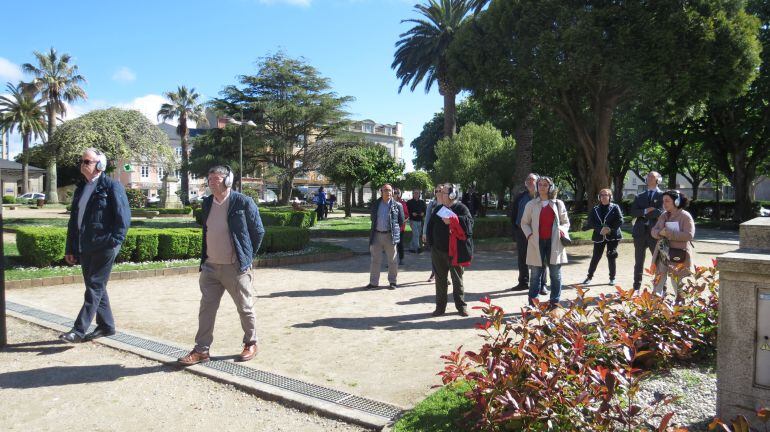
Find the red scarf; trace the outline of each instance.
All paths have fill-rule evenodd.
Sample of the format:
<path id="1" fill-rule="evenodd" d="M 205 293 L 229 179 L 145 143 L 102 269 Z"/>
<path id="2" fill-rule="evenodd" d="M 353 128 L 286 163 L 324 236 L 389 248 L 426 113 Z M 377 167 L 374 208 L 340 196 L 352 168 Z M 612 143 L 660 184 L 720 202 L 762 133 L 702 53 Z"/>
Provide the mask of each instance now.
<path id="1" fill-rule="evenodd" d="M 456 215 L 450 216 L 449 233 L 450 231 L 449 238 L 448 254 L 451 260 L 451 266 L 457 266 L 466 267 L 470 266 L 471 261 L 462 262 L 458 262 L 457 241 L 466 241 L 467 236 L 462 228 Z"/>

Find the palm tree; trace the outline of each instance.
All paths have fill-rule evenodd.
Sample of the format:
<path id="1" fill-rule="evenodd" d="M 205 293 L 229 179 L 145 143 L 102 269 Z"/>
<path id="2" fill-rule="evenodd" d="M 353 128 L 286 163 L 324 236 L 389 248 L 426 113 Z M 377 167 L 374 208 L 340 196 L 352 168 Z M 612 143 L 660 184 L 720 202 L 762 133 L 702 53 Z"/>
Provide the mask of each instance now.
<path id="1" fill-rule="evenodd" d="M 479 1 L 457 0 L 428 0 L 427 5 L 418 4 L 413 7 L 425 18 L 401 20 L 417 24 L 412 28 L 398 37 L 402 38 L 395 44 L 397 48 L 391 68 L 396 69 L 396 75 L 401 81 L 399 92 L 411 82 L 410 90 L 414 91 L 418 84 L 425 79 L 425 92 L 428 93 L 434 82 L 438 81 L 439 93 L 444 97 L 444 136 L 453 136 L 456 130 L 456 115 L 455 98 L 460 89 L 451 79 L 448 69 L 447 50 L 455 35 L 468 16 L 476 7 Z"/>
<path id="2" fill-rule="evenodd" d="M 205 113 L 203 104 L 199 103 L 199 94 L 195 92 L 194 87 L 188 90 L 186 86 L 179 86 L 176 92 L 167 92 L 163 95 L 172 102 L 170 103 L 164 103 L 158 112 L 157 116 L 164 121 L 178 118 L 178 125 L 176 130 L 181 140 L 182 150 L 182 160 L 181 169 L 182 183 L 181 187 L 182 197 L 182 202 L 186 205 L 190 202 L 188 193 L 189 187 L 189 146 L 188 142 L 189 130 L 187 123 L 188 119 L 199 124 L 208 124 Z"/>
<path id="3" fill-rule="evenodd" d="M 60 56 L 53 47 L 46 53 L 34 52 L 38 66 L 27 63 L 22 65 L 22 70 L 35 76 L 31 84 L 41 95 L 46 104 L 46 115 L 48 124 L 47 135 L 49 142 L 49 153 L 50 157 L 47 169 L 47 201 L 51 203 L 58 203 L 57 182 L 57 163 L 58 149 L 54 148 L 50 141 L 56 126 L 57 116 L 66 113 L 65 103 L 72 103 L 78 100 L 88 98 L 80 84 L 85 83 L 85 78 L 78 73 L 78 66 L 70 64 L 71 56 L 65 53 Z"/>
<path id="4" fill-rule="evenodd" d="M 28 193 L 29 177 L 29 146 L 33 135 L 37 138 L 46 136 L 46 125 L 43 98 L 35 99 L 35 93 L 23 83 L 14 86 L 8 82 L 7 87 L 10 96 L 0 96 L 0 127 L 10 130 L 16 128 L 22 138 L 23 145 L 22 162 L 23 179 L 22 193 Z"/>

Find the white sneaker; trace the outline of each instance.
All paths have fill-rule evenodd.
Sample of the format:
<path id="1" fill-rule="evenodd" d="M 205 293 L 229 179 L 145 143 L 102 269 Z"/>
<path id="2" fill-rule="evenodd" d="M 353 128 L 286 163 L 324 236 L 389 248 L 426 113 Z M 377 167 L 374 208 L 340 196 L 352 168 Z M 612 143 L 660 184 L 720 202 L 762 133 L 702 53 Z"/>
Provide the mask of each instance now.
<path id="1" fill-rule="evenodd" d="M 590 278 L 586 278 L 582 283 L 582 285 L 587 285 L 591 283 L 592 281 L 592 279 Z"/>

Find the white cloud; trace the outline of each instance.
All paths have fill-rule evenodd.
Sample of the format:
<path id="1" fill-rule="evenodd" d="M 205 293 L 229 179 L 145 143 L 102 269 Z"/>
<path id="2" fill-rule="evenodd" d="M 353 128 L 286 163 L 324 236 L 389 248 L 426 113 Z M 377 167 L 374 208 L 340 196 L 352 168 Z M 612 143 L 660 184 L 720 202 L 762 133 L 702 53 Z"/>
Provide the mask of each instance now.
<path id="1" fill-rule="evenodd" d="M 136 80 L 136 74 L 132 70 L 127 67 L 123 66 L 118 69 L 114 72 L 111 79 L 120 83 L 128 83 L 132 82 Z"/>
<path id="2" fill-rule="evenodd" d="M 0 82 L 10 82 L 13 84 L 15 84 L 23 78 L 23 73 L 20 66 L 11 62 L 4 58 L 0 57 Z"/>
<path id="3" fill-rule="evenodd" d="M 309 7 L 311 4 L 312 0 L 258 0 L 263 4 L 271 5 L 274 4 L 286 4 L 294 6 Z"/>
<path id="4" fill-rule="evenodd" d="M 157 113 L 163 103 L 168 103 L 167 99 L 161 95 L 155 94 L 148 94 L 134 99 L 130 102 L 115 105 L 118 107 L 125 109 L 134 109 L 139 111 L 154 124 L 158 123 Z"/>

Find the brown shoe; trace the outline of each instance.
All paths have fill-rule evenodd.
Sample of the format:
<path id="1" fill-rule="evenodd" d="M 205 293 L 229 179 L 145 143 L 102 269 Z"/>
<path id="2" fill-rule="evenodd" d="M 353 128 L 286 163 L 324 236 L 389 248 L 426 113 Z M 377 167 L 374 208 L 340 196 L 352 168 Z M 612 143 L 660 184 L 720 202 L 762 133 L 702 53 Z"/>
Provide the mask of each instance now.
<path id="1" fill-rule="evenodd" d="M 178 363 L 185 366 L 189 366 L 209 361 L 210 359 L 208 351 L 203 353 L 193 350 L 185 356 L 178 359 Z"/>
<path id="2" fill-rule="evenodd" d="M 249 361 L 253 359 L 257 353 L 258 349 L 256 343 L 252 343 L 244 346 L 242 353 L 238 356 L 237 360 L 241 362 Z"/>

